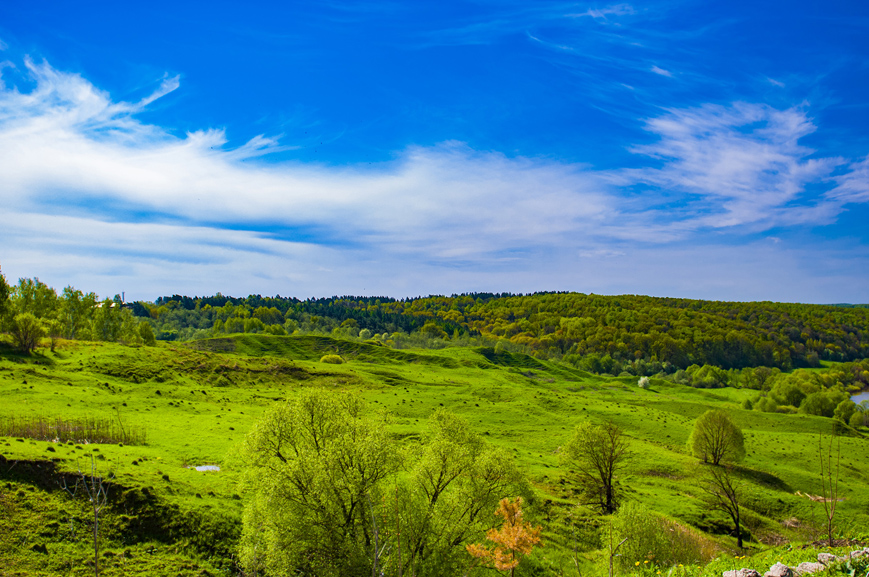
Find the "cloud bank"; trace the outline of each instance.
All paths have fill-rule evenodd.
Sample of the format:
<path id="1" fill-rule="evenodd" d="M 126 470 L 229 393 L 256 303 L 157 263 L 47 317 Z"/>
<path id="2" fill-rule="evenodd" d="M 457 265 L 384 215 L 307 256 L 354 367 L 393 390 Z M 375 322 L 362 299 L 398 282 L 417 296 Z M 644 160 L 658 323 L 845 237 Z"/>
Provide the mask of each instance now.
<path id="1" fill-rule="evenodd" d="M 136 118 L 150 104 L 180 87 L 178 77 L 164 79 L 154 93 L 134 103 L 118 102 L 82 77 L 27 60 L 23 69 L 34 88 L 0 85 L 0 202 L 3 206 L 0 259 L 7 277 L 37 275 L 109 294 L 123 290 L 135 298 L 152 298 L 166 292 L 246 294 L 250 292 L 306 296 L 340 293 L 407 295 L 474 290 L 579 290 L 651 292 L 641 286 L 660 287 L 661 294 L 694 294 L 708 287 L 721 299 L 727 290 L 713 275 L 705 284 L 679 277 L 673 255 L 699 255 L 708 231 L 727 232 L 729 242 L 704 249 L 724 262 L 760 241 L 746 236 L 775 227 L 832 223 L 846 203 L 868 202 L 867 161 L 820 157 L 798 142 L 816 129 L 803 107 L 781 110 L 750 103 L 671 110 L 644 122 L 652 141 L 632 149 L 649 167 L 606 171 L 544 158 L 510 157 L 496 151 L 476 151 L 457 141 L 430 147 L 409 146 L 388 163 L 335 167 L 269 159 L 271 153 L 288 150 L 277 139 L 262 135 L 231 148 L 223 130 L 206 129 L 181 135 Z M 654 276 L 654 262 L 670 279 L 642 285 L 627 270 Z M 731 298 L 778 298 L 760 281 L 746 293 Z M 794 275 L 804 266 L 800 258 L 783 259 L 763 244 L 771 260 L 790 263 Z M 771 270 L 767 264 L 757 264 L 758 274 Z M 808 194 L 817 185 L 826 192 Z"/>

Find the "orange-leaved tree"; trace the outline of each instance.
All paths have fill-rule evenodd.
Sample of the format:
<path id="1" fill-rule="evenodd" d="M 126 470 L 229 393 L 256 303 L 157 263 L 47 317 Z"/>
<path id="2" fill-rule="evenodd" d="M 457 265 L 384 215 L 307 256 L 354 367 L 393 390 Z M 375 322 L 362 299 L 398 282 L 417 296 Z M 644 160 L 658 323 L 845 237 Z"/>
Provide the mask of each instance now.
<path id="1" fill-rule="evenodd" d="M 529 555 L 534 545 L 539 544 L 541 527 L 533 528 L 531 523 L 523 521 L 523 514 L 521 509 L 522 497 L 517 497 L 514 502 L 504 497 L 501 501 L 495 515 L 503 518 L 503 523 L 500 529 L 490 529 L 487 534 L 487 539 L 495 544 L 494 548 L 490 549 L 481 544 L 470 544 L 465 548 L 474 557 L 481 560 L 483 564 L 494 568 L 499 571 L 508 571 L 512 577 L 520 561 L 520 555 Z"/>

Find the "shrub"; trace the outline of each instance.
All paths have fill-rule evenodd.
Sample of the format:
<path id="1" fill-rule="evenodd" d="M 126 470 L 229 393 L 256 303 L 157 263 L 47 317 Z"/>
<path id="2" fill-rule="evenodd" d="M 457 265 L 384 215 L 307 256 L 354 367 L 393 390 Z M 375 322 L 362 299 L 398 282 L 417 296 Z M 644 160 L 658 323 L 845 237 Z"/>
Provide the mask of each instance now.
<path id="1" fill-rule="evenodd" d="M 659 566 L 668 566 L 680 563 L 687 564 L 699 563 L 712 557 L 715 547 L 699 533 L 653 512 L 643 505 L 633 502 L 628 502 L 612 518 L 615 542 L 628 538 L 619 550 L 620 556 L 615 559 L 622 570 L 634 570 L 637 564 L 644 565 L 648 563 Z"/>
<path id="2" fill-rule="evenodd" d="M 640 378 L 638 382 L 638 386 L 643 389 L 647 389 L 650 388 L 650 380 L 649 378 L 644 376 Z"/>
<path id="3" fill-rule="evenodd" d="M 321 357 L 320 362 L 324 363 L 335 364 L 340 364 L 345 363 L 343 359 L 340 355 L 332 354 L 328 354 Z"/>

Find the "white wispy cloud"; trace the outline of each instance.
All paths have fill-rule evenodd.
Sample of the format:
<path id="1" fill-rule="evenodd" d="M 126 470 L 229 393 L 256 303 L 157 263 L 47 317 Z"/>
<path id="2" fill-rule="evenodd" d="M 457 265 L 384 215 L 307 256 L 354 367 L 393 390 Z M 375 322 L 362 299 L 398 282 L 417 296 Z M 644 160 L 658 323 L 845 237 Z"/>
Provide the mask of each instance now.
<path id="1" fill-rule="evenodd" d="M 655 65 L 653 65 L 650 70 L 655 74 L 663 76 L 672 78 L 673 76 L 672 72 L 669 71 L 661 68 Z"/>
<path id="2" fill-rule="evenodd" d="M 635 12 L 634 8 L 628 4 L 616 4 L 602 8 L 590 8 L 583 12 L 567 14 L 568 17 L 573 17 L 577 18 L 586 17 L 590 17 L 596 19 L 606 20 L 608 16 L 618 16 L 634 14 Z"/>
<path id="3" fill-rule="evenodd" d="M 405 254 L 424 250 L 429 258 L 480 257 L 490 253 L 564 242 L 566 237 L 612 213 L 611 201 L 596 175 L 574 166 L 532 159 L 509 158 L 499 153 L 474 151 L 460 143 L 449 142 L 430 148 L 412 147 L 402 152 L 395 161 L 372 168 L 351 166 L 337 169 L 308 164 L 255 162 L 253 158 L 283 149 L 276 138 L 257 136 L 241 147 L 228 150 L 225 132 L 205 129 L 179 138 L 134 118 L 142 105 L 178 87 L 176 78 L 165 82 L 154 94 L 135 104 L 117 103 L 78 75 L 61 73 L 44 64 L 26 63 L 37 85 L 30 94 L 7 89 L 0 97 L 0 170 L 5 176 L 0 198 L 8 210 L 33 211 L 50 203 L 53 209 L 100 216 L 102 206 L 114 206 L 115 218 L 132 218 L 136 213 L 159 214 L 194 224 L 224 224 L 260 230 L 277 230 L 303 227 L 316 228 L 322 242 L 370 244 Z"/>
<path id="4" fill-rule="evenodd" d="M 852 163 L 851 162 L 846 173 L 836 177 L 837 186 L 826 194 L 828 198 L 845 203 L 862 203 L 869 202 L 869 155 L 861 161 Z"/>
<path id="5" fill-rule="evenodd" d="M 698 226 L 729 227 L 750 224 L 766 227 L 783 224 L 812 223 L 827 223 L 839 212 L 839 206 L 820 199 L 803 198 L 807 185 L 827 181 L 835 168 L 846 162 L 840 158 L 815 158 L 812 150 L 798 143 L 801 138 L 815 131 L 815 126 L 802 108 L 779 110 L 762 104 L 736 103 L 731 106 L 709 105 L 691 109 L 669 110 L 666 114 L 646 121 L 646 129 L 658 138 L 655 143 L 633 147 L 632 151 L 660 160 L 662 167 L 622 171 L 622 183 L 633 181 L 692 195 L 699 202 L 689 208 L 704 210 L 693 220 Z"/>
<path id="6" fill-rule="evenodd" d="M 333 167 L 261 158 L 284 147 L 277 136 L 259 135 L 240 147 L 229 147 L 223 130 L 200 130 L 180 137 L 135 117 L 145 106 L 179 88 L 179 77 L 166 78 L 152 94 L 134 103 L 118 102 L 80 76 L 53 69 L 48 63 L 24 62 L 35 86 L 28 92 L 5 86 L 0 91 L 0 198 L 4 223 L 0 230 L 0 261 L 8 277 L 36 275 L 108 294 L 125 290 L 135 298 L 150 298 L 165 291 L 245 293 L 251 291 L 301 295 L 361 292 L 397 295 L 474 290 L 544 290 L 591 287 L 598 291 L 650 292 L 631 283 L 658 270 L 673 271 L 683 259 L 661 267 L 662 258 L 686 258 L 678 243 L 694 243 L 702 227 L 739 231 L 741 227 L 831 222 L 845 202 L 867 202 L 866 160 L 848 165 L 843 159 L 817 158 L 797 141 L 816 129 L 802 108 L 783 110 L 745 103 L 670 111 L 645 123 L 657 142 L 633 148 L 659 166 L 637 170 L 603 171 L 547 159 L 510 157 L 494 151 L 476 151 L 459 142 L 404 149 L 392 161 L 377 165 Z M 659 281 L 661 294 L 685 294 L 689 286 L 675 278 Z M 829 183 L 827 196 L 803 199 L 808 183 Z M 713 277 L 691 290 L 725 290 Z M 777 253 L 766 251 L 770 261 L 756 264 L 758 271 L 771 267 Z M 715 248 L 723 261 L 728 247 Z M 652 187 L 638 196 L 635 186 Z"/>

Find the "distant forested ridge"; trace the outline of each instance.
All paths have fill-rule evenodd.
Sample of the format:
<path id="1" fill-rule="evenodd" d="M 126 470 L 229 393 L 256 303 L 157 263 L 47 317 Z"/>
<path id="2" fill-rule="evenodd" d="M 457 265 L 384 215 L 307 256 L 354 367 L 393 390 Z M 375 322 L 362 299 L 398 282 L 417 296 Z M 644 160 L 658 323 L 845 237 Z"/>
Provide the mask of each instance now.
<path id="1" fill-rule="evenodd" d="M 558 358 L 576 364 L 580 358 L 595 372 L 609 372 L 607 365 L 642 362 L 686 368 L 692 365 L 711 365 L 727 369 L 764 366 L 786 369 L 818 366 L 821 360 L 845 362 L 869 357 L 869 309 L 863 306 L 815 305 L 763 302 L 726 302 L 628 295 L 610 296 L 576 293 L 536 293 L 528 295 L 475 293 L 459 295 L 422 297 L 398 300 L 386 297 L 336 297 L 301 300 L 296 298 L 251 296 L 239 299 L 218 294 L 211 297 L 166 296 L 152 303 L 140 302 L 132 304 L 134 314 L 151 320 L 160 339 L 194 338 L 217 332 L 318 332 L 386 340 L 405 334 L 444 340 L 478 337 L 511 346 L 542 358 Z"/>

